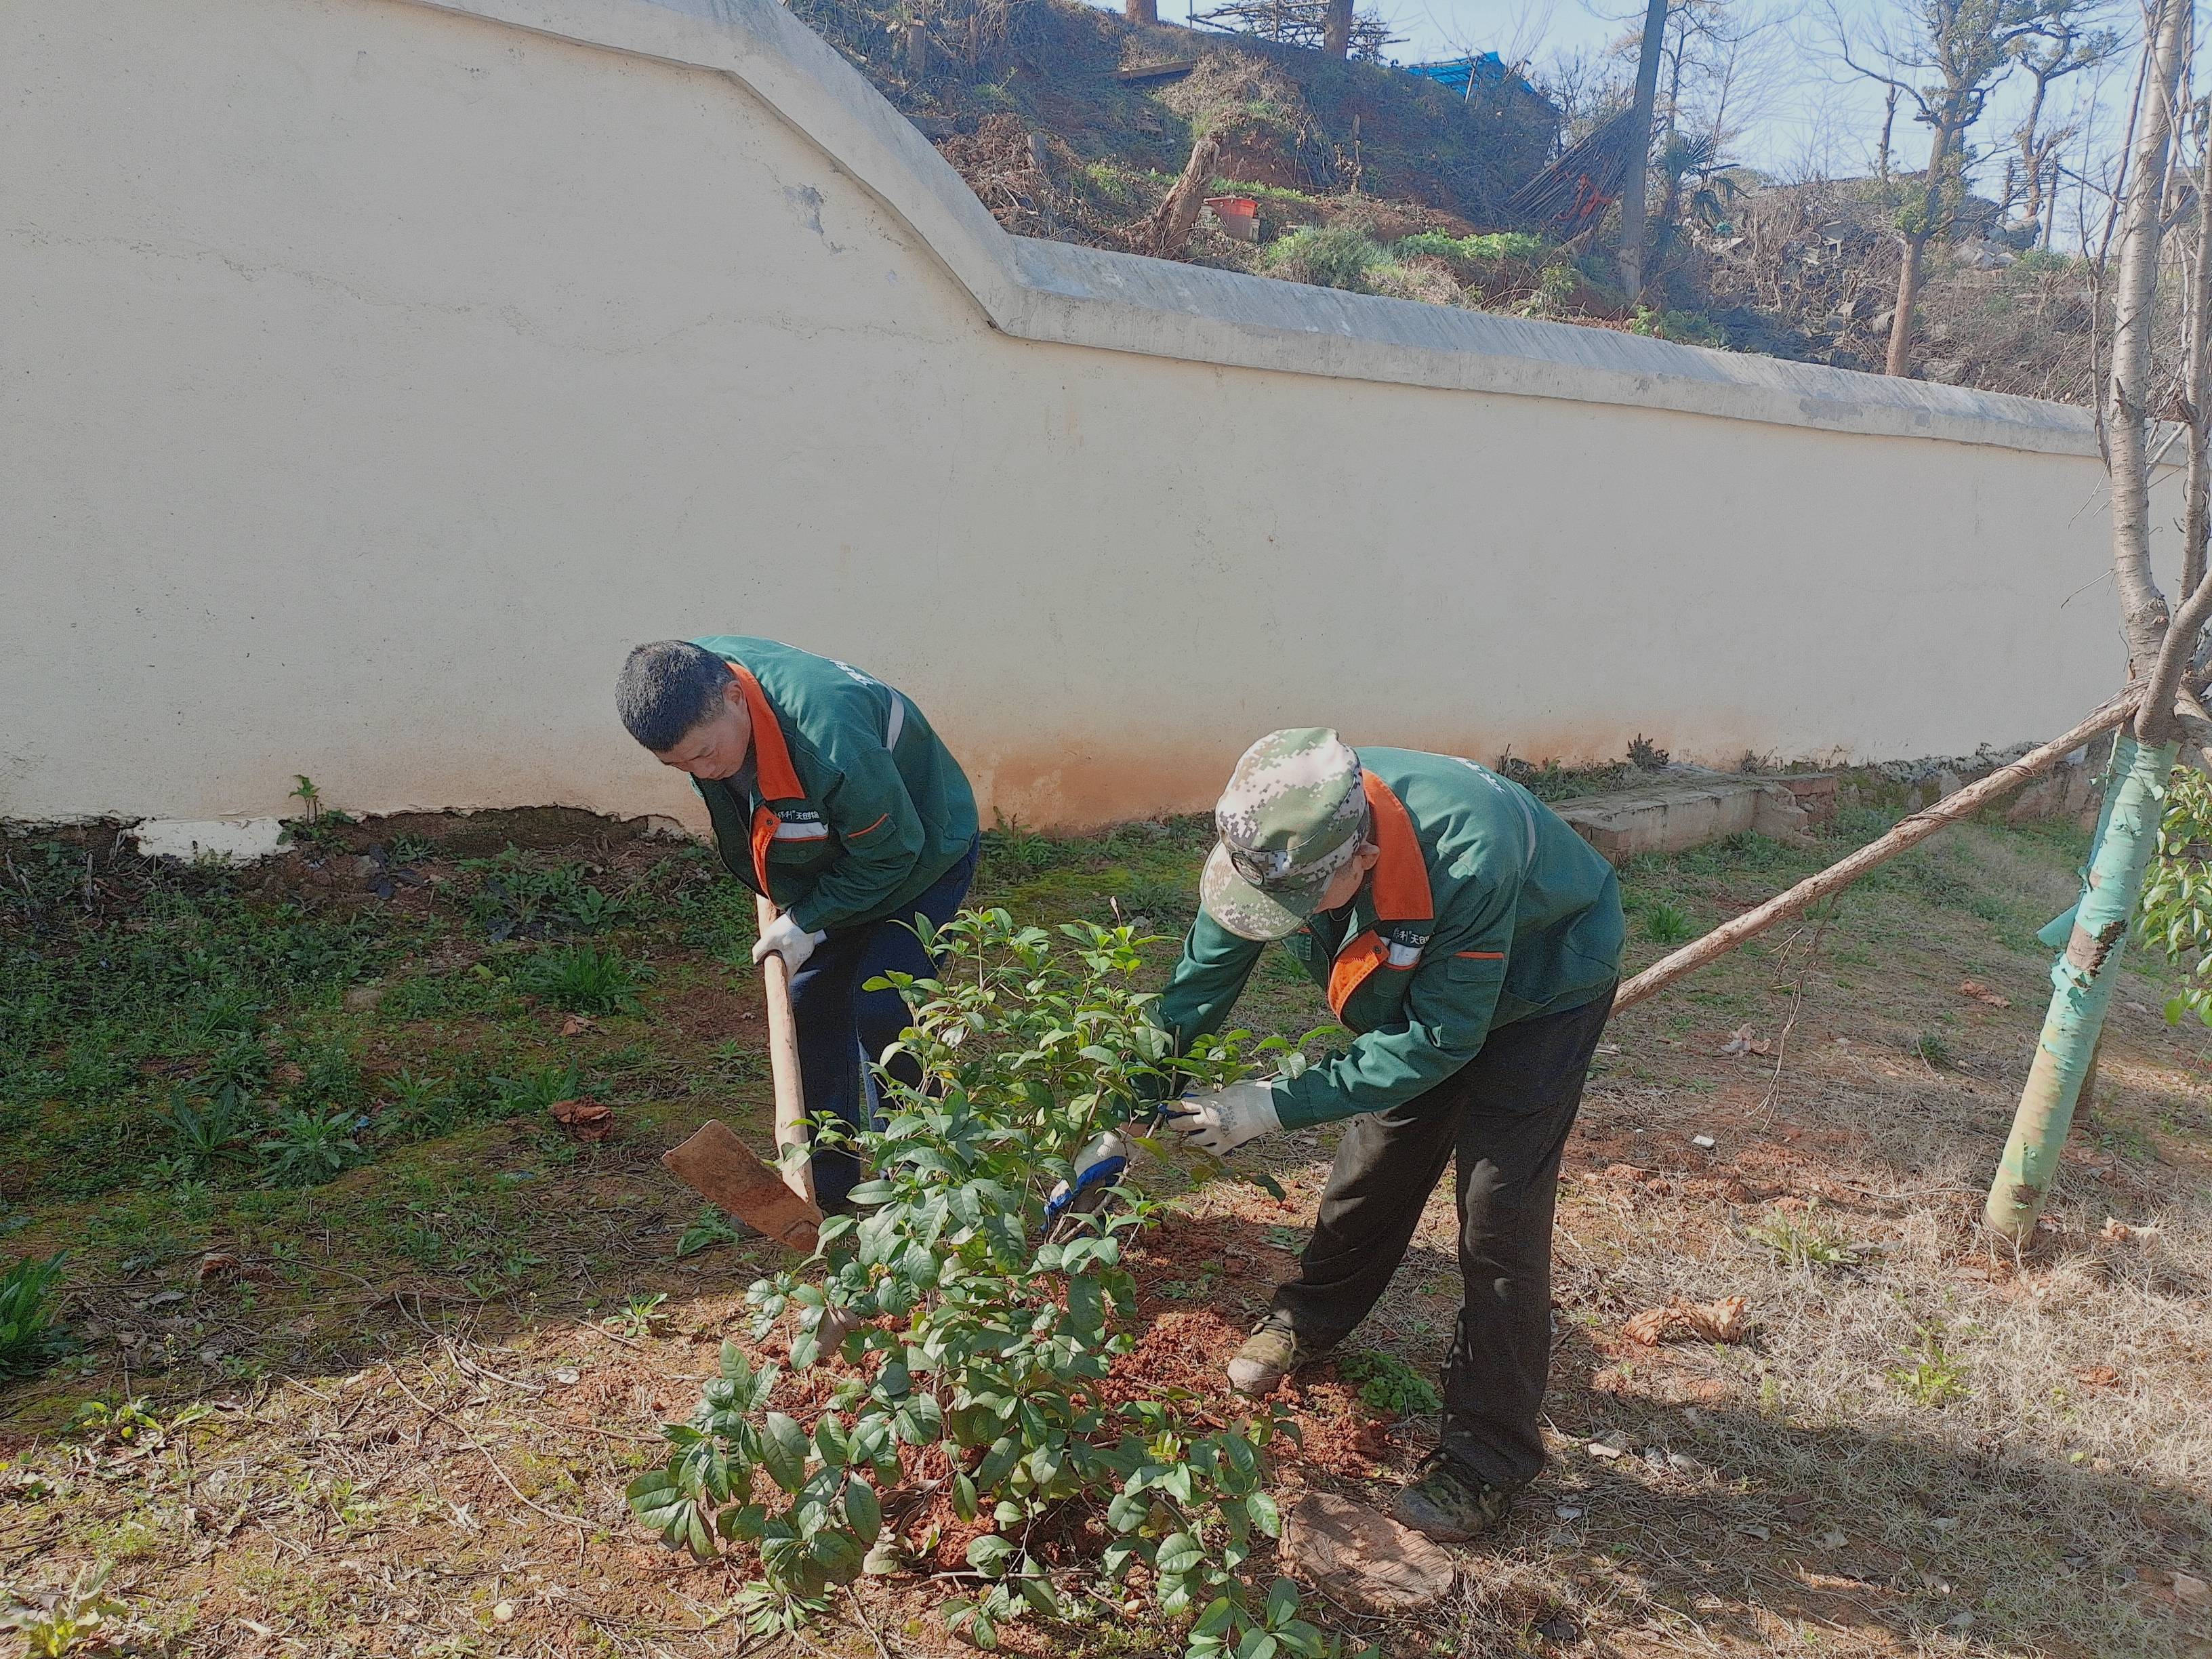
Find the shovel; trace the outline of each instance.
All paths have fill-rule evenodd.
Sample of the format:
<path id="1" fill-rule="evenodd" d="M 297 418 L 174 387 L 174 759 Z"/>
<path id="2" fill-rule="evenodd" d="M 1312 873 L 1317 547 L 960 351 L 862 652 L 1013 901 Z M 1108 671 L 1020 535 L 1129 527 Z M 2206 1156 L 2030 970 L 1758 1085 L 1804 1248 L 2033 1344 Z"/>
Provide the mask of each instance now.
<path id="1" fill-rule="evenodd" d="M 661 1158 L 664 1166 L 717 1206 L 793 1249 L 811 1253 L 823 1215 L 814 1201 L 802 1083 L 790 997 L 788 968 L 780 955 L 771 952 L 763 962 L 770 1062 L 775 1104 L 775 1136 L 781 1170 L 767 1164 L 720 1120 L 711 1120 Z M 757 898 L 757 915 L 763 933 L 775 918 L 775 906 L 765 897 Z"/>

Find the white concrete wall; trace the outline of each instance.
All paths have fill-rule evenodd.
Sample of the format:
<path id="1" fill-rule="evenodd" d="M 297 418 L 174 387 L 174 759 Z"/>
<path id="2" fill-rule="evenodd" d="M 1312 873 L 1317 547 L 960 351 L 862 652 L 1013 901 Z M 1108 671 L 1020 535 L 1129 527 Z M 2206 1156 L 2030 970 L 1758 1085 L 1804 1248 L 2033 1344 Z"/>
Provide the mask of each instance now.
<path id="1" fill-rule="evenodd" d="M 1204 804 L 1249 738 L 1280 724 L 1334 723 L 1349 738 L 1564 758 L 1617 757 L 1639 731 L 1687 756 L 1949 753 L 2061 730 L 2118 682 L 2100 468 L 2079 410 L 1281 284 L 1005 237 L 920 137 L 773 0 L 78 0 L 0 8 L 0 817 L 276 811 L 297 772 L 351 810 L 552 803 L 689 814 L 689 793 L 628 742 L 610 708 L 621 653 L 638 639 L 721 630 L 773 635 L 868 665 L 929 709 L 999 811 L 1068 824 Z"/>

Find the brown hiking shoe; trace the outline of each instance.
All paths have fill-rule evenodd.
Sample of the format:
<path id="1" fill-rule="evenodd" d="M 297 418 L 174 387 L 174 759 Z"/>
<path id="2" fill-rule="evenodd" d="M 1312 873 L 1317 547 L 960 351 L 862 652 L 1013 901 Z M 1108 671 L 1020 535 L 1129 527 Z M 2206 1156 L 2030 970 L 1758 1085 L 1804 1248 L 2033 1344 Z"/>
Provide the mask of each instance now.
<path id="1" fill-rule="evenodd" d="M 1493 1486 L 1440 1451 L 1429 1456 L 1417 1479 L 1402 1490 L 1391 1511 L 1394 1519 L 1438 1542 L 1462 1542 L 1495 1531 L 1507 1518 L 1517 1490 Z"/>
<path id="2" fill-rule="evenodd" d="M 1231 1385 L 1239 1393 L 1255 1397 L 1271 1393 L 1285 1376 L 1325 1357 L 1328 1350 L 1303 1344 L 1286 1322 L 1272 1314 L 1257 1326 L 1226 1368 Z"/>

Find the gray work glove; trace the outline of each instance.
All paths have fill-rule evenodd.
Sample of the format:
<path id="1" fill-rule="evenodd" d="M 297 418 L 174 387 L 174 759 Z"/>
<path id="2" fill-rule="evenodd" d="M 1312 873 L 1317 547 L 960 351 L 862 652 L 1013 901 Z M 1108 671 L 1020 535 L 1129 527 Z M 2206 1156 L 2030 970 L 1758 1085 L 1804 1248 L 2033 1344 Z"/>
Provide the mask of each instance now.
<path id="1" fill-rule="evenodd" d="M 1270 1079 L 1235 1082 L 1218 1089 L 1192 1091 L 1163 1110 L 1164 1127 L 1189 1144 L 1220 1157 L 1264 1134 L 1278 1132 L 1281 1127 Z"/>

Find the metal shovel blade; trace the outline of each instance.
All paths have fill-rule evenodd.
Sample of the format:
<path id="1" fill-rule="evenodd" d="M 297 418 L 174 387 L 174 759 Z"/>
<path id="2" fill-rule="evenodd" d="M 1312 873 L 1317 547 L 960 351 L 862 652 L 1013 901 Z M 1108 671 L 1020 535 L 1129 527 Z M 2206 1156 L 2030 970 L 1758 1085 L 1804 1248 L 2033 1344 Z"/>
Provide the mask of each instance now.
<path id="1" fill-rule="evenodd" d="M 823 1213 L 813 1205 L 793 1192 L 775 1170 L 763 1161 L 720 1120 L 710 1120 L 680 1144 L 662 1154 L 663 1165 L 712 1203 L 763 1234 L 794 1249 L 809 1254 L 815 1249 Z"/>

